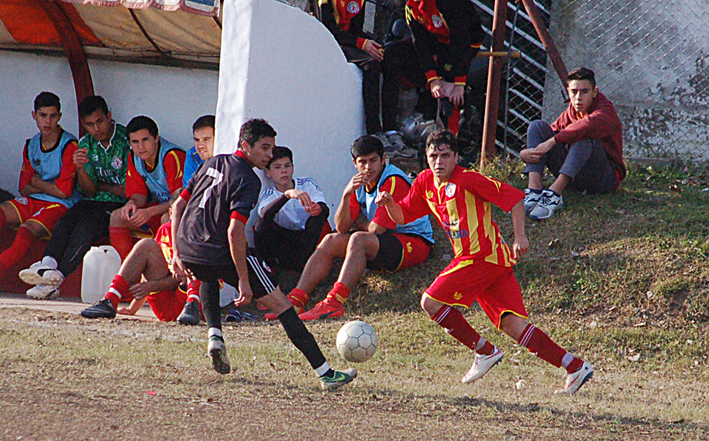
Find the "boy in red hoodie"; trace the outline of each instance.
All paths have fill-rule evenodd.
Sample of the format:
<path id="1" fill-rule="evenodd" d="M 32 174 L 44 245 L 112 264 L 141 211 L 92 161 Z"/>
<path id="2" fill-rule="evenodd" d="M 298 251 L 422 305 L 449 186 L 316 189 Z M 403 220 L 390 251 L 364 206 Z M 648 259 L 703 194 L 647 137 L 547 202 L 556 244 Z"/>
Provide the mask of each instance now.
<path id="1" fill-rule="evenodd" d="M 561 193 L 568 186 L 576 190 L 591 193 L 609 193 L 617 189 L 627 172 L 623 159 L 623 145 L 621 124 L 613 104 L 598 91 L 593 70 L 586 68 L 577 68 L 569 73 L 568 82 L 569 106 L 551 126 L 543 121 L 534 121 L 530 124 L 527 135 L 527 148 L 520 152 L 520 158 L 527 164 L 522 172 L 528 174 L 529 181 L 524 200 L 525 212 L 534 220 L 548 219 L 564 204 Z M 556 179 L 548 189 L 543 189 L 542 182 L 546 166 Z"/>

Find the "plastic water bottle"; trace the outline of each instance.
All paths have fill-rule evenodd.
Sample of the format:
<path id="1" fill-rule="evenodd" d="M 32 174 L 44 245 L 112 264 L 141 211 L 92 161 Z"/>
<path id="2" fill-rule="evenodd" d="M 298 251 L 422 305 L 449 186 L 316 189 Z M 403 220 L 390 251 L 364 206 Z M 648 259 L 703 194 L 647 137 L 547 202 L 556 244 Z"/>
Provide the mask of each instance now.
<path id="1" fill-rule="evenodd" d="M 81 294 L 82 302 L 92 304 L 102 300 L 107 292 L 113 279 L 119 271 L 121 264 L 121 259 L 118 253 L 111 245 L 106 246 L 92 247 L 84 256 L 82 273 Z"/>

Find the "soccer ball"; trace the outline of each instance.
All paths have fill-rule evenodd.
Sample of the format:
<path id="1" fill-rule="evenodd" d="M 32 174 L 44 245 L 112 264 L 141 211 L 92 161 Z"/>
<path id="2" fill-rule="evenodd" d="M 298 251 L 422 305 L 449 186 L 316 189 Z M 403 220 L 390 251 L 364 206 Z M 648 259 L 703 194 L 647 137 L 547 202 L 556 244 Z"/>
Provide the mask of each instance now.
<path id="1" fill-rule="evenodd" d="M 375 354 L 378 344 L 378 337 L 373 327 L 365 322 L 361 321 L 352 321 L 345 324 L 338 333 L 336 342 L 337 348 L 342 357 L 351 362 L 363 362 L 368 360 Z"/>

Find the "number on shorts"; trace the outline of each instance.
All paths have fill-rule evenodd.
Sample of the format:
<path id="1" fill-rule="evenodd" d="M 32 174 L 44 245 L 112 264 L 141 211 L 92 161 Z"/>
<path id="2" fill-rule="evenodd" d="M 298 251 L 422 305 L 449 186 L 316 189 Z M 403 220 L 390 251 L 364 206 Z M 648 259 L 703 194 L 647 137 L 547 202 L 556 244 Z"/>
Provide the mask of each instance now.
<path id="1" fill-rule="evenodd" d="M 207 176 L 214 178 L 212 183 L 209 187 L 203 194 L 199 206 L 200 210 L 204 208 L 208 199 L 211 195 L 212 189 L 221 183 L 223 179 L 223 174 L 214 168 L 210 168 L 206 171 Z"/>

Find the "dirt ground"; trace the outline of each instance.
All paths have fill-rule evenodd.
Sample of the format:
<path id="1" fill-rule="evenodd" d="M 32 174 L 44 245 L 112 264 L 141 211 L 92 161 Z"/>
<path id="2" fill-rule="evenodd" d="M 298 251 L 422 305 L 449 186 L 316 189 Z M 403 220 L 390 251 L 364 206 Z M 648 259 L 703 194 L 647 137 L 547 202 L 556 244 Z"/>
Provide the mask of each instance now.
<path id="1" fill-rule="evenodd" d="M 211 370 L 204 349 L 204 327 L 187 327 L 144 320 L 110 320 L 88 321 L 72 313 L 0 307 L 0 413 L 0 440 L 150 439 L 221 440 L 225 439 L 340 440 L 449 440 L 694 439 L 709 439 L 706 405 L 707 385 L 665 381 L 667 401 L 687 395 L 691 405 L 678 414 L 669 401 L 653 415 L 639 416 L 632 411 L 619 411 L 609 403 L 618 398 L 632 407 L 633 397 L 624 396 L 622 384 L 610 398 L 596 377 L 588 391 L 570 398 L 550 395 L 545 382 L 560 384 L 560 376 L 533 373 L 544 394 L 517 392 L 490 379 L 484 387 L 463 388 L 442 365 L 439 373 L 400 365 L 395 354 L 388 354 L 387 362 L 360 365 L 360 377 L 351 385 L 331 393 L 320 391 L 316 378 L 288 345 L 284 345 L 280 326 L 260 323 L 236 326 L 226 330 L 234 373 L 223 377 Z M 638 400 L 663 402 L 656 394 L 663 386 L 637 393 Z M 311 328 L 318 339 L 339 325 Z M 507 382 L 515 380 L 503 368 L 499 375 Z M 627 386 L 627 394 L 635 394 L 639 389 Z M 343 364 L 330 354 L 331 364 Z"/>

